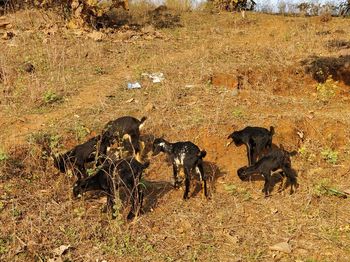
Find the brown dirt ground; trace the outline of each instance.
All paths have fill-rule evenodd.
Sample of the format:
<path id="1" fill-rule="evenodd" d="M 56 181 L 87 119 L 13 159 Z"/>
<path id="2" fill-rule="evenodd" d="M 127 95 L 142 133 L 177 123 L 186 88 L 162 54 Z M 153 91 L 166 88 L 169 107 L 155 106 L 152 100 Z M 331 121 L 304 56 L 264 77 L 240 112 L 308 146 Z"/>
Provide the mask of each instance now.
<path id="1" fill-rule="evenodd" d="M 350 150 L 348 125 L 350 121 L 349 84 L 341 77 L 350 73 L 350 48 L 330 48 L 328 43 L 333 40 L 350 41 L 350 19 L 335 18 L 325 24 L 318 18 L 306 18 L 251 14 L 244 21 L 238 15 L 199 12 L 183 13 L 181 19 L 182 27 L 158 30 L 163 37 L 145 38 L 136 31 L 122 36 L 117 32 L 105 32 L 104 40 L 97 42 L 87 36 L 87 32 L 66 30 L 55 15 L 26 11 L 9 16 L 15 35 L 12 40 L 1 40 L 0 67 L 7 72 L 6 81 L 0 83 L 2 94 L 0 108 L 0 150 L 10 158 L 1 162 L 0 185 L 0 261 L 45 261 L 55 256 L 55 248 L 70 244 L 70 249 L 61 257 L 63 261 L 334 261 L 350 261 L 350 239 L 349 200 L 335 196 L 323 188 L 350 189 L 349 172 Z M 207 150 L 205 169 L 214 179 L 211 185 L 212 199 L 208 201 L 202 198 L 195 180 L 192 184 L 192 196 L 189 201 L 182 201 L 182 190 L 173 190 L 171 169 L 164 156 L 150 157 L 151 165 L 145 175 L 146 196 L 142 215 L 132 224 L 125 223 L 126 210 L 121 208 L 121 218 L 111 222 L 108 215 L 102 212 L 106 198 L 93 193 L 85 195 L 82 200 L 74 200 L 71 194 L 73 178 L 57 172 L 38 146 L 29 139 L 31 135 L 44 134 L 59 135 L 60 144 L 55 148 L 61 152 L 101 130 L 105 122 L 123 115 L 131 115 L 139 118 L 145 115 L 149 118 L 143 131 L 144 140 L 150 141 L 154 137 L 163 135 L 170 141 L 190 140 Z M 300 187 L 295 194 L 273 192 L 271 198 L 265 199 L 261 191 L 263 180 L 241 182 L 236 175 L 236 169 L 246 164 L 246 153 L 243 147 L 225 147 L 227 134 L 246 125 L 275 126 L 276 132 L 274 143 L 300 152 L 293 160 L 293 166 L 297 170 Z M 337 76 L 339 91 L 327 102 L 320 101 L 316 88 L 317 83 L 312 74 L 306 73 L 307 66 L 319 65 L 326 58 L 336 64 L 341 73 Z M 242 76 L 243 87 L 238 93 L 217 84 L 213 85 L 206 80 L 215 72 Z M 163 72 L 167 80 L 155 85 L 140 76 L 144 72 Z M 291 247 L 291 254 L 270 250 L 269 246 L 287 241 Z M 44 98 L 48 89 L 63 97 L 59 102 L 49 104 Z M 335 163 L 326 162 L 321 153 L 328 149 L 338 152 Z M 27 60 L 36 66 L 35 74 L 24 73 L 19 68 Z M 139 90 L 126 90 L 127 81 L 141 81 L 143 88 Z M 55 23 L 60 26 L 49 33 Z M 301 139 L 297 132 L 304 134 Z"/>

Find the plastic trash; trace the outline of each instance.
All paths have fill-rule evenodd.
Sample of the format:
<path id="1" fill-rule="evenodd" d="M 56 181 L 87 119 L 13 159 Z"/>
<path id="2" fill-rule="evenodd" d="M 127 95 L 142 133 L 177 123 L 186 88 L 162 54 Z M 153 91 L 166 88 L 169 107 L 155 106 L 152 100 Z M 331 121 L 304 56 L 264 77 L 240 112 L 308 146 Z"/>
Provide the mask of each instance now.
<path id="1" fill-rule="evenodd" d="M 128 89 L 140 89 L 141 88 L 141 84 L 138 82 L 131 83 L 129 82 L 127 86 Z"/>
<path id="2" fill-rule="evenodd" d="M 150 73 L 152 74 L 147 73 L 143 73 L 142 76 L 146 76 L 150 78 L 151 79 L 153 83 L 160 83 L 164 80 L 165 80 L 164 74 L 160 72 L 156 72 L 158 73 Z"/>

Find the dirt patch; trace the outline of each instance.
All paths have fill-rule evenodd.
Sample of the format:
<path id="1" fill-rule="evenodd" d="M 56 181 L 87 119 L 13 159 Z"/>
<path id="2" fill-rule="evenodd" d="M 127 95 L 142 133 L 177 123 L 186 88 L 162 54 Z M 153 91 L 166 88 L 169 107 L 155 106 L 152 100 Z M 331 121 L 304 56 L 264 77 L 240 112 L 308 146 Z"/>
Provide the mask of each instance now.
<path id="1" fill-rule="evenodd" d="M 214 73 L 213 75 L 209 77 L 209 80 L 212 85 L 216 87 L 223 87 L 230 90 L 239 89 L 242 87 L 242 76 L 237 76 L 233 74 L 221 73 Z"/>

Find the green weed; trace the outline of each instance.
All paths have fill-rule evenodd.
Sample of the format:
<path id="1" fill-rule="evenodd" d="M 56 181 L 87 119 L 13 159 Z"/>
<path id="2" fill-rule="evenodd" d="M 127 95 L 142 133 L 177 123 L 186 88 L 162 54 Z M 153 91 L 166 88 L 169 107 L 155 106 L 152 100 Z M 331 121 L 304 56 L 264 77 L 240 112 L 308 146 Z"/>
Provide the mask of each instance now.
<path id="1" fill-rule="evenodd" d="M 338 82 L 333 80 L 332 77 L 333 76 L 328 76 L 327 80 L 323 83 L 321 83 L 317 84 L 317 87 L 316 87 L 319 99 L 324 102 L 328 102 L 329 100 L 335 96 L 336 92 L 339 88 L 337 84 L 338 84 Z"/>
<path id="2" fill-rule="evenodd" d="M 232 112 L 234 118 L 239 119 L 243 118 L 244 117 L 244 113 L 242 109 L 240 108 L 235 108 Z"/>
<path id="3" fill-rule="evenodd" d="M 62 100 L 62 96 L 61 96 L 57 94 L 53 91 L 51 90 L 49 90 L 45 92 L 43 96 L 43 100 L 45 104 L 52 104 L 58 102 Z"/>
<path id="4" fill-rule="evenodd" d="M 329 148 L 325 148 L 322 152 L 321 150 L 321 155 L 325 161 L 329 163 L 334 165 L 335 164 L 338 162 L 338 153 L 337 151 L 333 151 L 333 150 Z"/>
<path id="5" fill-rule="evenodd" d="M 0 163 L 3 161 L 10 159 L 9 158 L 8 154 L 4 151 L 5 150 L 0 149 Z"/>

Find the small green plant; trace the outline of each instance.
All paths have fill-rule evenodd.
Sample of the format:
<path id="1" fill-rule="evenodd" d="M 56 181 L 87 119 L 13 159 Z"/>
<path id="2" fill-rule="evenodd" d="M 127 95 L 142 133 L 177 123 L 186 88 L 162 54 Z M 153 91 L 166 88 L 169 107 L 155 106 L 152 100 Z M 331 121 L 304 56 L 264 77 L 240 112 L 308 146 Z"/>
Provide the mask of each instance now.
<path id="1" fill-rule="evenodd" d="M 244 117 L 244 113 L 242 109 L 240 108 L 235 108 L 232 113 L 235 118 L 237 119 L 242 118 Z"/>
<path id="2" fill-rule="evenodd" d="M 53 134 L 42 132 L 37 132 L 35 133 L 31 133 L 28 137 L 27 139 L 29 143 L 36 144 L 46 147 L 44 148 L 51 151 L 50 152 L 58 149 L 62 143 L 61 142 L 62 138 L 61 135 L 57 134 Z"/>
<path id="3" fill-rule="evenodd" d="M 80 141 L 84 140 L 86 137 L 90 132 L 90 130 L 86 127 L 85 126 L 78 123 L 75 126 L 74 130 L 75 134 L 77 140 Z"/>
<path id="4" fill-rule="evenodd" d="M 315 160 L 316 156 L 315 154 L 311 152 L 309 148 L 305 145 L 302 145 L 298 150 L 298 154 L 304 159 L 311 162 Z"/>
<path id="5" fill-rule="evenodd" d="M 0 238 L 0 255 L 2 255 L 8 252 L 8 241 L 6 239 L 2 238 Z"/>
<path id="6" fill-rule="evenodd" d="M 95 74 L 98 75 L 103 75 L 107 73 L 106 70 L 101 67 L 99 67 L 99 66 L 95 68 Z"/>
<path id="7" fill-rule="evenodd" d="M 336 186 L 331 185 L 330 181 L 327 179 L 323 179 L 318 182 L 318 183 L 314 185 L 314 190 L 313 190 L 315 195 L 320 197 L 321 196 L 334 196 L 338 197 L 345 198 L 347 197 L 346 193 L 343 192 L 335 187 Z"/>
<path id="8" fill-rule="evenodd" d="M 0 162 L 4 161 L 9 159 L 9 157 L 7 153 L 1 149 L 0 150 Z"/>
<path id="9" fill-rule="evenodd" d="M 81 219 L 84 215 L 85 213 L 85 208 L 81 207 L 78 207 L 73 210 L 75 216 Z"/>
<path id="10" fill-rule="evenodd" d="M 231 184 L 224 184 L 224 188 L 228 193 L 233 195 L 236 196 L 240 196 L 242 197 L 244 201 L 249 201 L 251 198 L 251 194 L 247 190 L 239 188 L 238 189 L 236 185 L 229 183 Z"/>
<path id="11" fill-rule="evenodd" d="M 330 187 L 330 183 L 328 179 L 323 179 L 319 181 L 318 182 L 318 183 L 314 185 L 314 189 L 313 191 L 314 195 L 319 196 L 328 195 L 328 190 L 326 189 Z"/>
<path id="12" fill-rule="evenodd" d="M 62 97 L 58 95 L 53 91 L 51 90 L 49 90 L 44 93 L 43 98 L 45 104 L 52 104 L 56 102 L 58 102 L 62 100 Z"/>
<path id="13" fill-rule="evenodd" d="M 333 150 L 329 148 L 325 148 L 322 152 L 321 150 L 321 155 L 325 161 L 329 163 L 334 165 L 335 164 L 338 162 L 338 153 L 337 151 L 333 151 Z"/>
<path id="14" fill-rule="evenodd" d="M 317 84 L 317 90 L 318 96 L 322 102 L 327 102 L 332 98 L 335 96 L 336 92 L 338 89 L 339 88 L 337 84 L 338 84 L 338 82 L 333 80 L 331 74 L 324 83 L 321 83 Z"/>
<path id="15" fill-rule="evenodd" d="M 229 193 L 233 195 L 236 195 L 238 192 L 237 187 L 233 184 L 224 184 L 224 188 L 226 192 L 227 191 Z"/>
<path id="16" fill-rule="evenodd" d="M 16 218 L 17 218 L 21 217 L 23 213 L 20 209 L 16 208 L 15 207 L 12 211 L 12 216 Z"/>

